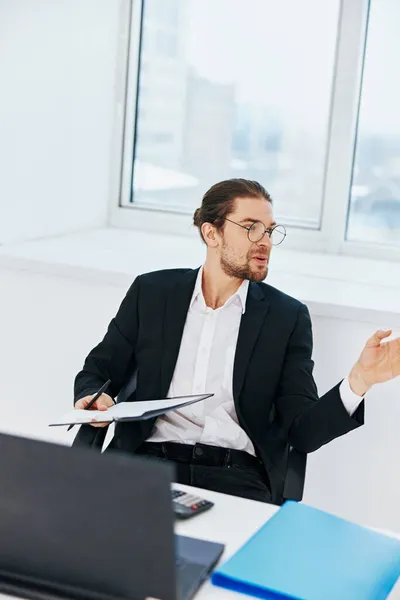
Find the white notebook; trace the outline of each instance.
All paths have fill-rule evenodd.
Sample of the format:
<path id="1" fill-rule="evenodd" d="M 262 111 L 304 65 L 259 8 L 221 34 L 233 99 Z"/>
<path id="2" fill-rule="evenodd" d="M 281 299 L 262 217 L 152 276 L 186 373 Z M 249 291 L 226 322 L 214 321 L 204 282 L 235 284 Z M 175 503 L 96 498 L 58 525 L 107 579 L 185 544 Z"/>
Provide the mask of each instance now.
<path id="1" fill-rule="evenodd" d="M 75 424 L 86 424 L 94 421 L 98 423 L 110 423 L 115 421 L 128 420 L 141 420 L 155 417 L 185 406 L 192 404 L 213 396 L 213 394 L 196 395 L 184 396 L 166 399 L 156 400 L 125 402 L 118 403 L 105 411 L 75 409 L 64 414 L 61 418 L 54 422 L 49 424 L 49 426 L 61 426 Z"/>

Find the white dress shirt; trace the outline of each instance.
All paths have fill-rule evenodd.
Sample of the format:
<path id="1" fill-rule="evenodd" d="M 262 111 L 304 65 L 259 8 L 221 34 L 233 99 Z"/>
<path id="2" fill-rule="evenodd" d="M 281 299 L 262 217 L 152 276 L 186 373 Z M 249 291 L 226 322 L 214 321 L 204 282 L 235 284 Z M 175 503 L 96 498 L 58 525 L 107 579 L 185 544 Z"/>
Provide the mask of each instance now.
<path id="1" fill-rule="evenodd" d="M 178 357 L 168 394 L 168 397 L 207 393 L 214 393 L 213 397 L 167 414 L 158 418 L 151 436 L 147 441 L 156 442 L 172 441 L 188 444 L 200 443 L 242 450 L 255 455 L 254 446 L 238 422 L 233 399 L 233 367 L 241 316 L 245 311 L 249 282 L 245 280 L 236 292 L 223 305 L 215 310 L 206 306 L 202 290 L 202 277 L 203 267 L 199 271 L 184 328 Z M 363 399 L 353 393 L 346 377 L 340 387 L 341 400 L 351 416 Z"/>

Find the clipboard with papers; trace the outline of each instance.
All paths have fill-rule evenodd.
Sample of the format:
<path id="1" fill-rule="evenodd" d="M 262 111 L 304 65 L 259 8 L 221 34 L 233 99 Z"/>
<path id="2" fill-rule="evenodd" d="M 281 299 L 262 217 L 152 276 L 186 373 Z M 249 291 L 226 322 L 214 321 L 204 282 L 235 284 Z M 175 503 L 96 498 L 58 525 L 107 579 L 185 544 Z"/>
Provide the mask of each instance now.
<path id="1" fill-rule="evenodd" d="M 157 400 L 153 400 L 126 402 L 117 403 L 105 411 L 73 409 L 54 422 L 48 425 L 52 427 L 95 423 L 109 423 L 123 421 L 131 421 L 144 420 L 157 417 L 174 410 L 188 406 L 213 396 L 215 394 L 198 394 Z"/>

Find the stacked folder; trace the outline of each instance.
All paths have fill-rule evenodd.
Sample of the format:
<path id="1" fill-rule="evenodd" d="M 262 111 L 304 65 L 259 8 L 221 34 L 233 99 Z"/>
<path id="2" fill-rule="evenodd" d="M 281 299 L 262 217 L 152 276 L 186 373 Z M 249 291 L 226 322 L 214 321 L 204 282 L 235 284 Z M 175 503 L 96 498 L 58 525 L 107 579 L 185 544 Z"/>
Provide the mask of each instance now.
<path id="1" fill-rule="evenodd" d="M 378 533 L 303 504 L 287 502 L 234 556 L 213 573 L 212 582 L 216 585 L 261 598 L 279 600 L 383 600 L 387 597 L 400 575 L 400 540 Z"/>

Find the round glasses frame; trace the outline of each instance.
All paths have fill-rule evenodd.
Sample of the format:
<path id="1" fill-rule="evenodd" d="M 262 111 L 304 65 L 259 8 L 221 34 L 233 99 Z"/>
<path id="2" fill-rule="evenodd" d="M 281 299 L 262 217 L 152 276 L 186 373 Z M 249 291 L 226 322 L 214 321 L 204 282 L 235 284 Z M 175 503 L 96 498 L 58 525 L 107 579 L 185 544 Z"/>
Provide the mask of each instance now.
<path id="1" fill-rule="evenodd" d="M 284 240 L 286 236 L 286 228 L 282 225 L 278 224 L 270 228 L 266 228 L 264 224 L 260 221 L 254 221 L 251 226 L 246 226 L 231 220 L 225 217 L 224 220 L 234 224 L 242 228 L 247 230 L 247 235 L 250 242 L 255 243 L 259 242 L 264 236 L 267 233 L 272 242 L 274 246 L 280 245 Z M 274 238 L 272 238 L 274 232 L 280 234 L 281 238 L 280 240 L 274 242 Z"/>

